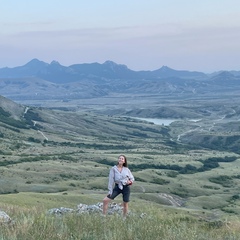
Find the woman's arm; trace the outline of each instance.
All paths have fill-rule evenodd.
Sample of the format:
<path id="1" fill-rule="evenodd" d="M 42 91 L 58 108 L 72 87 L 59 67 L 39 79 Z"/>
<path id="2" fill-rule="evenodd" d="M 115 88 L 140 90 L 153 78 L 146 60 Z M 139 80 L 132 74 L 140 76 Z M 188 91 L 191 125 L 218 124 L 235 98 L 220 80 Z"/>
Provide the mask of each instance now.
<path id="1" fill-rule="evenodd" d="M 109 194 L 112 194 L 114 182 L 115 181 L 114 178 L 114 170 L 112 167 L 109 173 L 109 179 L 108 186 Z"/>
<path id="2" fill-rule="evenodd" d="M 128 170 L 129 174 L 128 172 L 129 175 L 128 176 L 129 182 L 128 180 L 128 185 L 132 185 L 132 184 L 134 181 L 135 180 L 134 177 L 131 172 L 129 168 Z"/>
<path id="3" fill-rule="evenodd" d="M 135 180 L 133 175 L 132 174 L 130 170 L 129 171 L 129 179 L 133 182 Z"/>

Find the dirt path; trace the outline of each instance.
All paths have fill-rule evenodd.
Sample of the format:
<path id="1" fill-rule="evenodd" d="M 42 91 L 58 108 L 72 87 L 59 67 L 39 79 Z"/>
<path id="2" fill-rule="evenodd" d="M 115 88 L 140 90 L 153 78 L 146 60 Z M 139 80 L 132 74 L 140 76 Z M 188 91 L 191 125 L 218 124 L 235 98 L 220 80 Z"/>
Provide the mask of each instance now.
<path id="1" fill-rule="evenodd" d="M 227 116 L 225 115 L 221 117 L 222 118 L 217 119 L 214 121 L 213 122 L 211 126 L 207 129 L 204 129 L 202 125 L 197 125 L 196 128 L 192 129 L 182 133 L 177 136 L 177 141 L 179 142 L 181 141 L 180 138 L 185 135 L 186 135 L 191 132 L 197 131 L 201 131 L 210 132 L 215 126 L 216 122 L 218 122 L 224 120 L 224 118 Z"/>

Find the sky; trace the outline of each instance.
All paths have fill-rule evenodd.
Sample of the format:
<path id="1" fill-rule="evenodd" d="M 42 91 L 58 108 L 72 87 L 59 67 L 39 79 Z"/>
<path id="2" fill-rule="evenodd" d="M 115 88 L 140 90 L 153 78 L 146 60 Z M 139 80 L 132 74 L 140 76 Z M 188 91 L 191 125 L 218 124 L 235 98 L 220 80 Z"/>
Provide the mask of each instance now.
<path id="1" fill-rule="evenodd" d="M 50 63 L 54 60 L 65 66 L 76 64 L 97 62 L 102 63 L 109 60 L 119 64 L 124 64 L 130 69 L 137 71 L 142 70 L 155 70 L 165 66 L 178 70 L 200 71 L 207 73 L 223 70 L 240 70 L 240 0 L 123 0 L 119 1 L 113 0 L 13 0 L 0 0 L 0 68 L 21 66 L 35 58 L 45 62 Z"/>

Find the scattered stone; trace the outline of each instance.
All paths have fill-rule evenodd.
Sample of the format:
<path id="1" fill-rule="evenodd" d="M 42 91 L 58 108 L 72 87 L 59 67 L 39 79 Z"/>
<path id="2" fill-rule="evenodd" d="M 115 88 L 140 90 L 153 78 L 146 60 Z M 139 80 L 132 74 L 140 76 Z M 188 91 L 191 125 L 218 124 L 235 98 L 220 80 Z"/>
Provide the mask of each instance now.
<path id="1" fill-rule="evenodd" d="M 52 214 L 61 215 L 65 214 L 66 213 L 71 213 L 75 212 L 75 210 L 70 208 L 61 207 L 59 208 L 55 208 L 48 210 L 48 213 Z"/>
<path id="2" fill-rule="evenodd" d="M 0 211 L 0 221 L 1 225 L 3 223 L 11 223 L 12 221 L 12 220 L 4 211 Z"/>
<path id="3" fill-rule="evenodd" d="M 148 215 L 145 213 L 141 213 L 140 216 L 140 218 L 144 218 Z"/>
<path id="4" fill-rule="evenodd" d="M 77 213 L 81 214 L 84 213 L 102 212 L 102 207 L 98 202 L 96 205 L 92 205 L 80 204 L 77 206 Z"/>
<path id="5" fill-rule="evenodd" d="M 76 209 L 66 208 L 65 207 L 55 208 L 48 210 L 49 215 L 50 214 L 61 215 L 68 213 L 75 213 L 79 214 L 90 213 L 102 213 L 103 203 L 99 202 L 97 204 L 91 205 L 84 204 L 80 203 L 77 207 Z M 108 212 L 109 215 L 116 214 L 122 214 L 123 207 L 119 204 L 112 202 L 114 203 L 109 203 Z"/>

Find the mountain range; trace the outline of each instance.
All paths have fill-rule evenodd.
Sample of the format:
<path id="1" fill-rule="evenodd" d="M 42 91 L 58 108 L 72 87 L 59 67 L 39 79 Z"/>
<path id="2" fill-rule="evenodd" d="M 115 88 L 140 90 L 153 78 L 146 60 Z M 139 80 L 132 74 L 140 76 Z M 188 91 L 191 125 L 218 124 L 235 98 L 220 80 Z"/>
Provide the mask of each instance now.
<path id="1" fill-rule="evenodd" d="M 33 59 L 25 65 L 11 68 L 0 68 L 0 94 L 6 97 L 17 101 L 34 99 L 43 100 L 53 99 L 60 100 L 90 98 L 99 97 L 122 93 L 134 94 L 138 93 L 157 94 L 197 94 L 235 91 L 240 89 L 240 71 L 221 71 L 209 74 L 195 71 L 179 70 L 175 70 L 165 66 L 153 71 L 134 71 L 130 69 L 125 65 L 115 63 L 111 61 L 107 61 L 102 64 L 98 63 L 93 63 L 75 64 L 68 66 L 64 66 L 54 60 L 49 64 L 37 59 Z"/>

